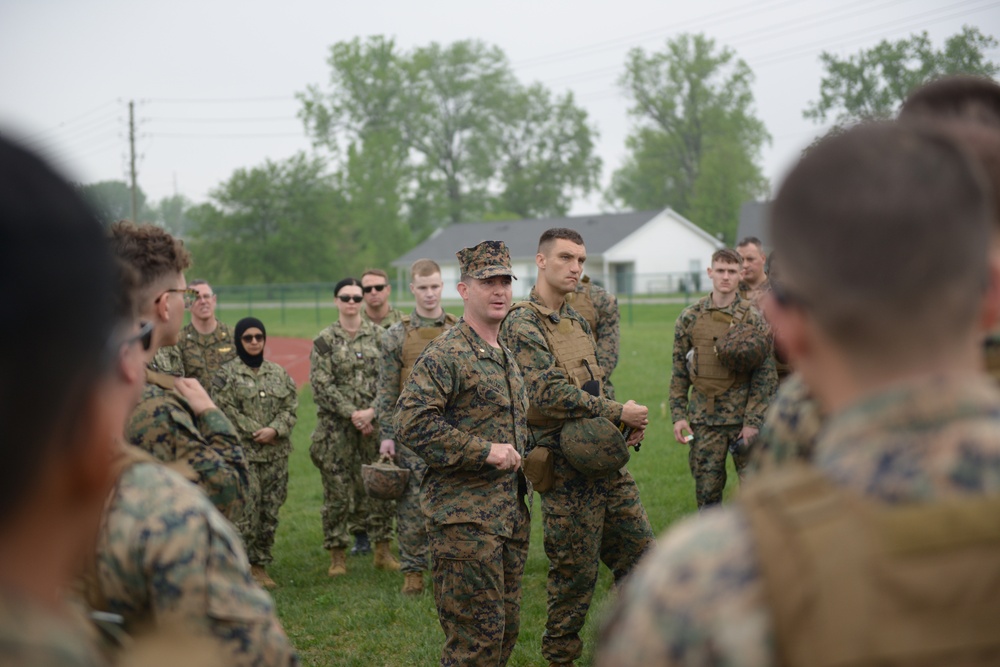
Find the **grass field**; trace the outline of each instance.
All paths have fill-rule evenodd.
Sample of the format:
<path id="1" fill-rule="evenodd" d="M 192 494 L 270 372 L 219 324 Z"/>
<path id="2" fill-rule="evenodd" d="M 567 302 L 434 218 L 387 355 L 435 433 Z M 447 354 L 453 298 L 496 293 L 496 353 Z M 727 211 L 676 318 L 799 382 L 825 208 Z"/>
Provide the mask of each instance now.
<path id="1" fill-rule="evenodd" d="M 326 575 L 329 555 L 323 550 L 319 511 L 322 500 L 320 476 L 308 457 L 309 439 L 317 418 L 309 386 L 300 393 L 299 421 L 293 433 L 295 449 L 291 459 L 289 496 L 281 515 L 271 574 L 281 587 L 273 592 L 281 618 L 305 665 L 355 665 L 359 666 L 436 665 L 443 639 L 430 592 L 415 600 L 399 595 L 403 575 L 374 570 L 370 557 L 348 557 L 348 576 L 330 580 Z M 686 448 L 673 441 L 669 416 L 660 410 L 667 400 L 674 321 L 683 306 L 666 304 L 634 307 L 632 324 L 622 324 L 621 360 L 613 377 L 620 400 L 632 398 L 650 407 L 650 427 L 642 448 L 629 464 L 655 532 L 659 534 L 670 524 L 695 509 L 693 483 L 687 469 Z M 543 552 L 540 507 L 535 497 L 530 550 L 523 582 L 522 629 L 510 665 L 526 666 L 545 665 L 539 650 L 545 619 L 545 584 L 547 561 Z M 254 313 L 264 321 L 270 335 L 312 337 L 317 333 L 314 310 L 287 310 L 284 324 L 270 319 L 266 310 Z M 581 665 L 589 664 L 597 629 L 611 578 L 603 566 L 594 602 L 585 630 L 585 650 Z M 219 313 L 230 325 L 245 314 L 226 309 Z"/>

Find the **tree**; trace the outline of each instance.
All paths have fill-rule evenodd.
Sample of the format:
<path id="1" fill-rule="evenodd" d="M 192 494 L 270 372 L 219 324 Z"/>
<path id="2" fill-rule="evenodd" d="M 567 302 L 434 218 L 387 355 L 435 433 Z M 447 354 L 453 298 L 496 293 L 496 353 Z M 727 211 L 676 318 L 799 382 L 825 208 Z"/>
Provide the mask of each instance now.
<path id="1" fill-rule="evenodd" d="M 193 204 L 189 199 L 179 193 L 159 200 L 152 209 L 156 222 L 173 235 L 184 239 L 188 234 L 188 230 L 192 223 L 187 211 L 192 208 Z"/>
<path id="2" fill-rule="evenodd" d="M 300 153 L 284 162 L 267 161 L 259 167 L 237 170 L 230 179 L 211 192 L 211 203 L 194 208 L 189 213 L 193 221 L 192 248 L 199 263 L 199 272 L 233 283 L 267 283 L 336 280 L 346 273 L 345 259 L 358 251 L 355 242 L 338 227 L 337 221 L 343 220 L 344 201 L 327 173 L 324 160 Z"/>
<path id="3" fill-rule="evenodd" d="M 488 213 L 503 209 L 530 216 L 565 211 L 574 193 L 587 193 L 594 187 L 599 163 L 593 155 L 593 130 L 586 122 L 586 115 L 569 96 L 553 102 L 548 91 L 538 85 L 526 88 L 517 81 L 502 50 L 477 41 L 461 41 L 445 46 L 436 43 L 401 53 L 391 39 L 377 37 L 334 44 L 328 61 L 331 71 L 329 92 L 312 85 L 300 96 L 303 106 L 300 114 L 315 145 L 339 152 L 375 145 L 371 135 L 378 132 L 381 151 L 395 140 L 398 148 L 391 153 L 401 161 L 390 170 L 401 180 L 397 188 L 401 216 L 418 237 L 446 220 L 453 222 L 481 219 Z"/>
<path id="4" fill-rule="evenodd" d="M 728 241 L 734 241 L 740 202 L 766 194 L 769 187 L 759 164 L 761 147 L 771 138 L 753 110 L 752 71 L 730 48 L 717 49 L 714 41 L 702 35 L 683 35 L 668 41 L 665 50 L 648 54 L 638 47 L 630 52 L 619 84 L 634 103 L 628 111 L 637 124 L 625 142 L 629 153 L 623 166 L 614 173 L 607 197 L 612 204 L 638 209 L 671 207 L 713 234 L 722 232 Z"/>
<path id="5" fill-rule="evenodd" d="M 122 181 L 110 180 L 80 186 L 80 192 L 93 209 L 102 223 L 107 224 L 121 220 L 132 220 L 131 197 L 131 187 Z M 153 221 L 157 215 L 146 205 L 146 197 L 141 188 L 137 188 L 137 205 L 139 222 Z"/>
<path id="6" fill-rule="evenodd" d="M 820 99 L 811 103 L 802 114 L 806 118 L 821 124 L 831 119 L 840 126 L 867 119 L 885 119 L 893 117 L 899 107 L 913 89 L 933 79 L 952 74 L 966 74 L 993 77 L 1000 71 L 1000 67 L 985 57 L 983 53 L 999 45 L 995 37 L 984 35 L 976 28 L 965 26 L 961 32 L 948 38 L 941 50 L 935 50 L 926 32 L 893 42 L 884 40 L 873 47 L 843 59 L 827 51 L 819 56 L 827 72 L 820 84 Z"/>

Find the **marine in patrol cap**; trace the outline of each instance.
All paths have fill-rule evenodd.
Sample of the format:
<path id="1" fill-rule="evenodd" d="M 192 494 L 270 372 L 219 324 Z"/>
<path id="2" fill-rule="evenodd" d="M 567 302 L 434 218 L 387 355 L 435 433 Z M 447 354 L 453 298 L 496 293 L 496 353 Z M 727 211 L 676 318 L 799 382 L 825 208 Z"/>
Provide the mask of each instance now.
<path id="1" fill-rule="evenodd" d="M 466 275 L 476 279 L 485 279 L 497 276 L 509 276 L 516 279 L 512 271 L 508 248 L 503 241 L 487 240 L 471 248 L 465 248 L 456 253 L 460 263 L 462 275 Z"/>

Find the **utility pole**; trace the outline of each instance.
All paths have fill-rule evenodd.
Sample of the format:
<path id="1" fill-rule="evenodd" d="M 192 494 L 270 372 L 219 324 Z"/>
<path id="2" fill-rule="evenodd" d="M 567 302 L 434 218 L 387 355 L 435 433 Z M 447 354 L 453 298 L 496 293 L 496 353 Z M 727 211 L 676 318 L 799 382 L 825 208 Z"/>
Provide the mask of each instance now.
<path id="1" fill-rule="evenodd" d="M 137 216 L 138 211 L 137 200 L 136 165 L 135 142 L 134 100 L 130 100 L 129 105 L 129 132 L 130 154 L 131 195 L 131 218 L 133 223 L 138 223 Z"/>

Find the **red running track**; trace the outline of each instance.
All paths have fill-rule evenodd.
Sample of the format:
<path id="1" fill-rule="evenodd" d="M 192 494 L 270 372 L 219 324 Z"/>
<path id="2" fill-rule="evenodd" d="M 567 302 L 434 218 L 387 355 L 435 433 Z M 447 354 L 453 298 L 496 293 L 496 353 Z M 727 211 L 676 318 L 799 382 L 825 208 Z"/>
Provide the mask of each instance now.
<path id="1" fill-rule="evenodd" d="M 287 370 L 299 388 L 309 381 L 309 359 L 312 348 L 312 340 L 308 339 L 275 337 L 268 337 L 265 349 L 265 358 L 282 366 Z"/>

